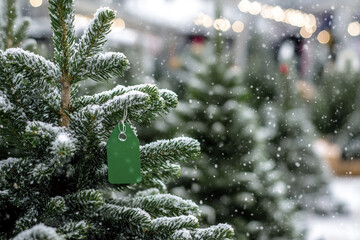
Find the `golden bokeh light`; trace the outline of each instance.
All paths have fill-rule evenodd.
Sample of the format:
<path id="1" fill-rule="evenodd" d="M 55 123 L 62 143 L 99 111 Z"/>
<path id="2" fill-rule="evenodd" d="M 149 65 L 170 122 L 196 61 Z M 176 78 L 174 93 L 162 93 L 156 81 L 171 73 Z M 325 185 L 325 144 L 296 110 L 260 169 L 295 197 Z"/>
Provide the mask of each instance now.
<path id="1" fill-rule="evenodd" d="M 330 40 L 330 33 L 328 31 L 324 30 L 320 32 L 319 33 L 317 36 L 317 41 L 318 39 L 319 43 L 323 44 L 327 44 Z"/>
<path id="2" fill-rule="evenodd" d="M 239 33 L 243 31 L 244 30 L 244 26 L 243 22 L 242 22 L 238 20 L 239 21 L 235 21 L 232 25 L 232 28 L 234 32 Z"/>
<path id="3" fill-rule="evenodd" d="M 354 21 L 356 22 L 351 22 L 348 26 L 347 30 L 348 32 L 351 36 L 356 36 L 360 35 L 360 26 L 359 22 Z"/>
<path id="4" fill-rule="evenodd" d="M 112 28 L 117 28 L 115 29 L 121 30 L 125 29 L 126 26 L 124 20 L 120 18 L 118 18 L 114 20 L 113 23 Z"/>
<path id="5" fill-rule="evenodd" d="M 43 1 L 41 0 L 31 0 L 29 1 L 31 6 L 34 7 L 40 7 L 42 5 Z"/>
<path id="6" fill-rule="evenodd" d="M 203 25 L 204 27 L 209 28 L 213 25 L 213 21 L 212 18 L 206 15 L 204 16 Z"/>
<path id="7" fill-rule="evenodd" d="M 219 18 L 214 21 L 213 25 L 216 30 L 225 32 L 229 30 L 231 26 L 230 22 L 228 22 L 230 21 L 224 18 Z"/>
<path id="8" fill-rule="evenodd" d="M 283 21 L 285 17 L 285 13 L 281 7 L 277 6 L 273 8 L 272 11 L 273 19 L 278 22 Z"/>
<path id="9" fill-rule="evenodd" d="M 305 28 L 307 32 L 312 33 L 314 33 L 315 32 L 317 28 L 316 25 L 314 25 L 310 27 L 308 26 L 304 26 L 304 28 Z"/>
<path id="10" fill-rule="evenodd" d="M 247 0 L 242 0 L 238 5 L 239 10 L 246 13 L 247 12 L 249 11 L 251 6 L 251 2 L 250 2 Z"/>
<path id="11" fill-rule="evenodd" d="M 249 13 L 253 15 L 256 15 L 260 13 L 261 11 L 261 5 L 260 3 L 255 1 L 256 2 L 254 2 L 250 4 Z"/>
<path id="12" fill-rule="evenodd" d="M 201 25 L 207 28 L 211 27 L 213 25 L 213 21 L 212 18 L 207 15 L 203 13 L 199 13 L 195 19 L 194 20 L 194 24 L 197 25 Z"/>
<path id="13" fill-rule="evenodd" d="M 261 16 L 264 18 L 272 19 L 273 18 L 273 14 L 272 11 L 273 7 L 272 6 L 264 5 L 263 4 L 261 12 Z"/>
<path id="14" fill-rule="evenodd" d="M 316 17 L 312 14 L 307 14 L 299 10 L 291 9 L 284 9 L 279 6 L 272 6 L 265 4 L 261 4 L 256 1 L 252 2 L 248 0 L 241 0 L 238 5 L 239 10 L 245 13 L 249 13 L 253 15 L 261 14 L 262 18 L 272 19 L 276 21 L 286 23 L 298 27 L 307 27 L 307 31 L 314 28 L 316 29 Z"/>
<path id="15" fill-rule="evenodd" d="M 206 16 L 202 13 L 199 13 L 194 20 L 194 24 L 197 25 L 202 25 L 204 20 L 204 16 Z"/>
<path id="16" fill-rule="evenodd" d="M 307 31 L 307 28 L 303 27 L 300 29 L 300 35 L 304 38 L 310 38 L 312 36 L 312 32 Z"/>

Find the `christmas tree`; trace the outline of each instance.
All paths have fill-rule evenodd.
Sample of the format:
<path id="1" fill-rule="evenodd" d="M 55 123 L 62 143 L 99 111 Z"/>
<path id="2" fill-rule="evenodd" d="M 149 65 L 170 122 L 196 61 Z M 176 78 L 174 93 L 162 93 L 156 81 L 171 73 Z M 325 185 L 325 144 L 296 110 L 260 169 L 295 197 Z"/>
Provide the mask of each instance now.
<path id="1" fill-rule="evenodd" d="M 343 72 L 336 72 L 332 71 L 328 73 L 324 73 L 321 78 L 317 80 L 317 85 L 316 87 L 317 91 L 312 106 L 313 120 L 320 132 L 325 135 L 330 134 L 336 135 L 342 128 L 346 128 L 346 122 L 350 114 L 354 112 L 356 103 L 359 95 L 359 88 L 357 87 L 359 82 L 359 74 L 350 70 Z"/>
<path id="2" fill-rule="evenodd" d="M 275 163 L 267 157 L 265 138 L 259 125 L 259 120 L 256 111 L 247 104 L 249 97 L 249 91 L 244 85 L 239 70 L 232 62 L 231 55 L 224 48 L 226 39 L 217 35 L 215 42 L 205 47 L 203 51 L 185 60 L 189 76 L 184 81 L 186 97 L 180 104 L 177 114 L 179 120 L 175 117 L 165 120 L 173 125 L 174 129 L 186 129 L 188 134 L 200 140 L 203 151 L 201 158 L 186 166 L 180 179 L 171 190 L 176 194 L 184 196 L 190 196 L 200 202 L 208 224 L 217 221 L 229 221 L 235 228 L 237 239 L 296 239 L 291 221 L 292 207 L 285 199 L 286 193 L 286 184 L 281 180 L 282 174 L 275 167 Z"/>
<path id="3" fill-rule="evenodd" d="M 26 38 L 26 33 L 28 29 L 30 23 L 28 19 L 20 19 L 22 20 L 17 19 L 17 15 L 16 0 L 4 0 L 3 5 L 0 5 L 1 7 L 0 11 L 1 15 L 0 20 L 0 49 L 5 49 L 20 46 Z"/>
<path id="4" fill-rule="evenodd" d="M 343 72 L 332 71 L 323 73 L 320 79 L 318 79 L 316 87 L 316 93 L 311 105 L 312 115 L 314 123 L 321 134 L 327 138 L 327 140 L 334 142 L 342 148 L 342 159 L 349 160 L 360 157 L 360 126 L 358 122 L 360 112 L 359 99 L 360 95 L 359 80 L 359 74 L 350 68 Z"/>
<path id="5" fill-rule="evenodd" d="M 274 100 L 275 95 L 276 91 L 276 87 L 274 76 L 274 72 L 277 68 L 275 57 L 271 55 L 271 52 L 269 51 L 270 45 L 265 45 L 262 41 L 261 35 L 252 32 L 250 37 L 248 41 L 248 55 L 247 64 L 245 69 L 245 73 L 244 80 L 247 86 L 251 89 L 251 93 L 253 97 L 250 98 L 251 103 L 256 109 L 260 108 L 264 101 Z"/>
<path id="6" fill-rule="evenodd" d="M 328 182 L 327 169 L 324 163 L 314 151 L 313 144 L 317 136 L 317 132 L 310 115 L 304 100 L 300 95 L 299 86 L 300 81 L 296 80 L 296 73 L 290 63 L 283 63 L 279 65 L 279 69 L 275 68 L 273 62 L 275 58 L 270 55 L 269 51 L 263 50 L 261 57 L 255 55 L 258 54 L 253 51 L 249 58 L 248 68 L 246 75 L 246 83 L 250 88 L 257 104 L 263 125 L 267 129 L 269 141 L 268 149 L 271 158 L 275 160 L 279 168 L 284 173 L 285 181 L 289 190 L 289 198 L 297 203 L 298 207 L 304 209 L 311 209 L 319 211 L 328 211 L 332 201 L 324 200 L 318 197 L 328 195 Z M 260 76 L 257 72 L 257 68 L 253 67 L 264 66 L 268 74 Z M 250 49 L 254 49 L 254 44 L 259 44 L 258 40 L 250 42 Z M 259 79 L 256 81 L 250 81 L 247 77 L 254 75 Z M 264 92 L 260 89 L 266 89 Z"/>
<path id="7" fill-rule="evenodd" d="M 27 39 L 26 34 L 28 30 L 29 26 L 29 19 L 25 18 L 19 19 L 17 15 L 16 0 L 7 0 L 0 3 L 0 50 L 4 50 L 8 48 L 16 47 L 20 46 L 27 50 L 34 51 L 36 47 L 36 42 L 32 39 Z M 9 147 L 5 141 L 4 142 L 0 135 L 0 158 L 6 158 L 9 154 L 16 155 L 16 149 Z"/>
<path id="8" fill-rule="evenodd" d="M 147 123 L 159 114 L 166 112 L 177 104 L 176 94 L 167 90 L 160 90 L 154 85 L 141 85 L 126 87 L 120 85 L 109 91 L 90 96 L 76 96 L 80 81 L 89 78 L 98 81 L 105 81 L 116 75 L 121 75 L 130 65 L 124 54 L 111 52 L 101 53 L 108 32 L 115 15 L 114 11 L 104 7 L 97 11 L 78 43 L 75 44 L 73 0 L 49 0 L 49 7 L 54 48 L 54 62 L 19 48 L 13 48 L 0 52 L 0 126 L 0 133 L 9 145 L 19 149 L 21 154 L 15 157 L 11 156 L 0 161 L 0 239 L 201 239 L 230 239 L 234 232 L 228 224 L 221 224 L 204 229 L 198 229 L 199 207 L 192 202 L 166 193 L 164 181 L 178 174 L 180 167 L 176 162 L 194 158 L 199 152 L 199 143 L 195 140 L 184 137 L 154 142 L 140 147 L 141 168 L 142 178 L 141 183 L 115 185 L 108 182 L 107 177 L 108 167 L 106 163 L 106 142 L 115 126 L 123 119 L 125 123 Z"/>

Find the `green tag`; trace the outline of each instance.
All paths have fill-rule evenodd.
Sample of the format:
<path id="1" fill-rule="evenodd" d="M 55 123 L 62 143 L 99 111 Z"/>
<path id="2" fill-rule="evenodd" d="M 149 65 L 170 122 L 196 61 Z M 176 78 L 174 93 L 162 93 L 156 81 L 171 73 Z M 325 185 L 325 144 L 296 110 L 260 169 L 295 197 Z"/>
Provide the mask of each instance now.
<path id="1" fill-rule="evenodd" d="M 141 179 L 140 158 L 139 141 L 137 137 L 134 133 L 129 124 L 119 124 L 123 128 L 120 132 L 120 127 L 118 126 L 115 127 L 107 143 L 107 150 L 108 172 L 108 178 L 110 183 L 115 184 L 122 184 L 139 183 Z"/>

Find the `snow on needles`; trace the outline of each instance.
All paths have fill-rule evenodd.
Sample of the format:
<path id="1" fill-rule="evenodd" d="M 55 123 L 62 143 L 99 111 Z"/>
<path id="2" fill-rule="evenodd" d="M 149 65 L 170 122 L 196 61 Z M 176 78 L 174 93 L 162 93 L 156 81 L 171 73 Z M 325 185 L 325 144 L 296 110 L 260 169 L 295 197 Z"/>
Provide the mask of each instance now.
<path id="1" fill-rule="evenodd" d="M 9 157 L 11 158 L 4 159 L 6 160 L 1 160 L 0 163 L 0 169 L 5 166 L 11 166 L 18 162 L 21 159 L 15 158 Z"/>
<path id="2" fill-rule="evenodd" d="M 8 99 L 5 94 L 1 91 L 0 92 L 0 111 L 2 111 L 6 113 L 7 112 L 13 110 L 14 106 L 13 105 Z"/>
<path id="3" fill-rule="evenodd" d="M 54 155 L 65 156 L 73 156 L 76 149 L 75 141 L 66 133 L 59 133 L 56 138 L 51 144 L 51 151 Z"/>
<path id="4" fill-rule="evenodd" d="M 44 225 L 44 224 L 41 223 L 29 229 L 22 232 L 15 237 L 14 240 L 20 240 L 39 239 L 44 239 L 59 240 L 61 239 L 56 232 L 55 228 L 49 227 Z"/>

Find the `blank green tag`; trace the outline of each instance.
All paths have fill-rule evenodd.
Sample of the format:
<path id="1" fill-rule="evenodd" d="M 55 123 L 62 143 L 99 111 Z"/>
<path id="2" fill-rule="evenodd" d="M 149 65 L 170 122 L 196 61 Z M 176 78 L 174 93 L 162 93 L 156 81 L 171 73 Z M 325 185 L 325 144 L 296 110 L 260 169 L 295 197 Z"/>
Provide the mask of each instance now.
<path id="1" fill-rule="evenodd" d="M 107 150 L 108 172 L 108 178 L 110 183 L 115 184 L 122 184 L 139 183 L 141 179 L 140 158 L 139 141 L 138 139 L 129 125 L 130 124 L 125 124 L 126 129 L 125 134 L 121 133 L 118 126 L 115 127 L 107 143 Z"/>

